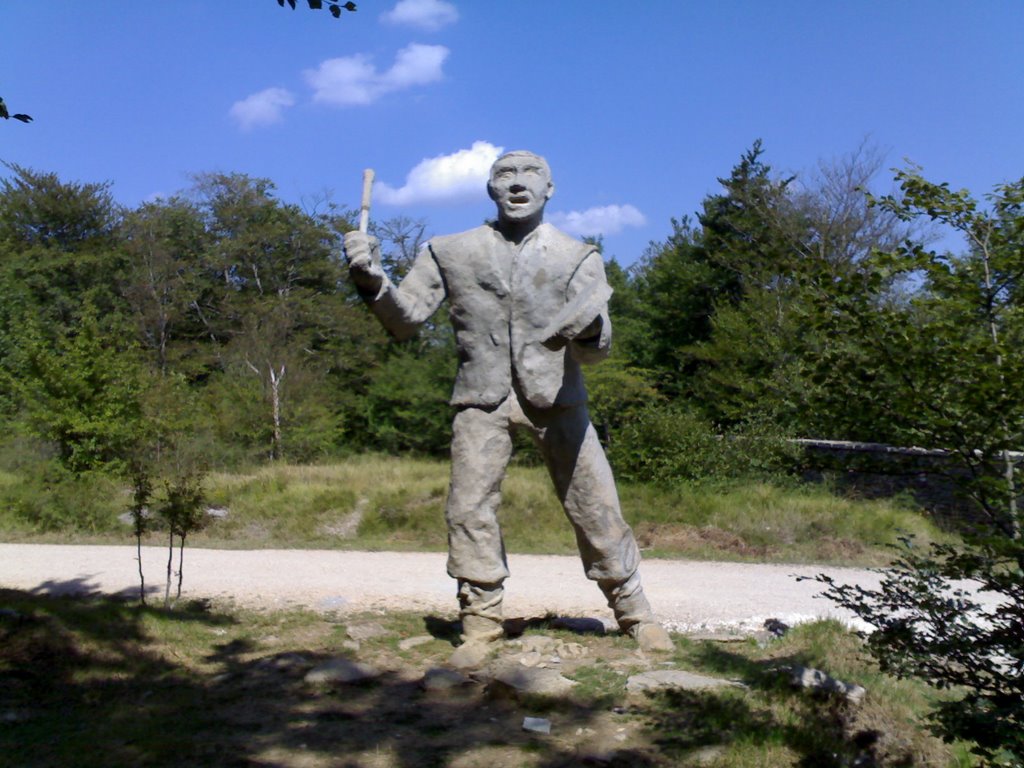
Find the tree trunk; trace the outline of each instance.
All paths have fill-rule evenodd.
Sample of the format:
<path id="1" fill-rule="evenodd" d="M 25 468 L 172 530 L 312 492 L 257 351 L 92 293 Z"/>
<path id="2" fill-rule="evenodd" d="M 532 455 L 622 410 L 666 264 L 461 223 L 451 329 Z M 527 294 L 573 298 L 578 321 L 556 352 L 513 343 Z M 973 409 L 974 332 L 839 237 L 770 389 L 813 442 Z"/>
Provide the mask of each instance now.
<path id="1" fill-rule="evenodd" d="M 1022 530 L 1018 501 L 1018 493 L 1015 474 L 1016 467 L 1007 444 L 1010 433 L 1009 427 L 1004 418 L 1001 423 L 1004 446 L 1002 452 L 1003 474 L 1007 487 L 1011 535 L 1014 540 L 1021 540 Z M 998 351 L 999 337 L 997 320 L 994 308 L 995 302 L 991 299 L 988 304 L 988 329 L 996 351 L 995 363 L 1000 377 L 1001 390 L 1006 392 L 1006 384 L 1003 372 L 1003 361 L 1001 353 Z M 974 237 L 982 255 L 986 293 L 990 298 L 994 297 L 994 290 L 990 267 L 990 259 L 987 236 L 984 240 Z"/>
<path id="2" fill-rule="evenodd" d="M 183 554 L 185 542 L 185 534 L 180 535 L 178 575 L 176 596 L 176 600 L 180 600 L 181 596 L 183 577 Z"/>
<path id="3" fill-rule="evenodd" d="M 271 459 L 276 459 L 281 458 L 282 454 L 281 416 L 280 399 L 280 389 L 281 383 L 285 374 L 285 367 L 283 364 L 278 372 L 274 371 L 273 367 L 268 365 L 271 387 L 272 410 L 273 426 L 273 443 L 271 455 Z"/>
<path id="4" fill-rule="evenodd" d="M 172 580 L 173 554 L 173 530 L 169 535 L 169 550 L 166 577 L 165 592 L 164 609 L 168 608 L 170 604 L 170 592 Z"/>
<path id="5" fill-rule="evenodd" d="M 143 606 L 146 604 L 145 585 L 141 553 L 141 541 L 142 537 L 141 526 L 140 527 L 136 521 L 137 555 L 138 569 L 140 581 L 140 601 Z M 140 514 L 142 513 L 137 511 L 136 514 Z"/>

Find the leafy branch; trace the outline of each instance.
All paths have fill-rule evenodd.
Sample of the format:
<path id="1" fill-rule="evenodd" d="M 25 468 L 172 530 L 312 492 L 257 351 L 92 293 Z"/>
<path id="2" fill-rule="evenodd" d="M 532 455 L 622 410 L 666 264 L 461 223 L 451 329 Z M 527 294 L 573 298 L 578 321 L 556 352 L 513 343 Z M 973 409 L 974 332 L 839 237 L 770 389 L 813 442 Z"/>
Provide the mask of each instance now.
<path id="1" fill-rule="evenodd" d="M 11 114 L 2 98 L 0 98 L 0 118 L 7 119 L 14 119 L 27 124 L 33 120 L 32 116 L 22 113 Z"/>
<path id="2" fill-rule="evenodd" d="M 356 3 L 350 1 L 342 3 L 338 0 L 326 0 L 328 9 L 334 18 L 340 18 L 342 9 L 354 13 L 357 9 Z M 324 6 L 324 0 L 305 0 L 311 10 L 321 10 Z M 294 11 L 296 7 L 296 0 L 277 0 L 279 6 L 284 7 L 286 3 Z"/>

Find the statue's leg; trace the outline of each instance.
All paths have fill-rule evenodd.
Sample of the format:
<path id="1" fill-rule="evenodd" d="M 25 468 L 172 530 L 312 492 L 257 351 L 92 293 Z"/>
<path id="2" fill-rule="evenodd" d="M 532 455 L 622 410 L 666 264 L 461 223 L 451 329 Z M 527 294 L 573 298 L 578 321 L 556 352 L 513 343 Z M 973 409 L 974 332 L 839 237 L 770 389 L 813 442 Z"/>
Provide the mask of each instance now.
<path id="1" fill-rule="evenodd" d="M 638 572 L 640 556 L 633 532 L 623 518 L 611 469 L 585 406 L 538 411 L 527 407 L 525 412 L 545 459 L 557 493 L 573 527 L 587 577 L 597 582 L 623 631 L 633 634 L 642 627 L 655 627 L 668 643 L 668 636 L 655 621 Z"/>
<path id="2" fill-rule="evenodd" d="M 504 403 L 495 408 L 461 408 L 454 418 L 451 457 L 451 481 L 446 514 L 449 549 L 447 571 L 458 583 L 458 595 L 464 640 L 476 639 L 489 640 L 501 636 L 503 581 L 509 575 L 497 512 L 501 497 L 501 485 L 512 449 L 508 420 L 508 404 Z"/>
<path id="3" fill-rule="evenodd" d="M 465 642 L 478 641 L 489 642 L 503 637 L 502 615 L 503 589 L 502 583 L 486 584 L 460 579 L 458 583 L 458 596 L 462 629 L 461 639 Z"/>

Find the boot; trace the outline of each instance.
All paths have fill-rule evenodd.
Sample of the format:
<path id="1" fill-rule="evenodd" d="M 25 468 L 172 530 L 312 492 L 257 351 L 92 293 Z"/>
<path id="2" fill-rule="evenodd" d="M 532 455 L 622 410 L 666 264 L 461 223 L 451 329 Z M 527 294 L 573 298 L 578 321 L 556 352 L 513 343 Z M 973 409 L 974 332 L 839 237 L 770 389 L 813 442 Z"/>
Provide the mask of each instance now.
<path id="1" fill-rule="evenodd" d="M 640 649 L 645 652 L 670 652 L 674 650 L 674 645 L 666 630 L 654 617 L 650 605 L 645 596 L 638 571 L 634 571 L 628 578 L 619 580 L 609 579 L 598 582 L 612 609 L 621 631 L 636 640 Z"/>
<path id="2" fill-rule="evenodd" d="M 461 639 L 463 643 L 453 652 L 449 662 L 458 669 L 465 669 L 477 667 L 495 650 L 495 643 L 503 637 L 502 614 L 503 588 L 502 584 L 481 584 L 460 579 L 458 594 L 462 627 Z"/>

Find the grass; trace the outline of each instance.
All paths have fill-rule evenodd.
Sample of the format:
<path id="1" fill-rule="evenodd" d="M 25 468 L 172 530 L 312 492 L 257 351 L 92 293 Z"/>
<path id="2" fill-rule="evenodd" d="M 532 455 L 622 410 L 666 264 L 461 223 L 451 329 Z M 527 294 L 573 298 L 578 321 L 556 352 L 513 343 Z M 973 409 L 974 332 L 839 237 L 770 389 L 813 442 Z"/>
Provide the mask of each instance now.
<path id="1" fill-rule="evenodd" d="M 227 518 L 211 519 L 206 529 L 190 537 L 191 546 L 246 548 L 333 548 L 411 550 L 443 550 L 446 544 L 444 508 L 448 482 L 448 463 L 434 460 L 365 455 L 329 464 L 311 465 L 274 464 L 238 473 L 212 473 L 204 481 L 210 506 L 228 510 Z M 889 547 L 901 533 L 914 533 L 923 543 L 945 537 L 924 513 L 894 500 L 847 500 L 822 487 L 752 482 L 727 486 L 685 486 L 670 489 L 649 484 L 621 483 L 619 489 L 623 510 L 648 556 L 800 563 L 819 562 L 848 565 L 878 565 L 889 561 Z M 56 486 L 5 472 L 0 475 L 0 535 L 8 540 L 31 541 L 124 542 L 131 534 L 130 527 L 116 520 L 128 507 L 129 495 L 106 478 L 67 480 Z M 505 480 L 501 520 L 508 548 L 512 552 L 567 554 L 575 552 L 575 541 L 543 468 L 512 465 Z"/>
<path id="2" fill-rule="evenodd" d="M 7 764 L 35 768 L 46 766 L 229 766 L 426 768 L 436 766 L 575 766 L 596 751 L 607 764 L 653 768 L 712 764 L 721 768 L 756 766 L 970 766 L 964 745 L 944 746 L 920 724 L 935 695 L 920 683 L 894 680 L 881 673 L 864 653 L 859 640 L 831 621 L 802 625 L 777 641 L 718 642 L 677 637 L 677 652 L 667 659 L 643 659 L 623 637 L 574 636 L 535 619 L 527 631 L 583 644 L 587 655 L 560 668 L 579 684 L 570 695 L 547 701 L 490 696 L 482 683 L 469 684 L 444 692 L 426 692 L 418 684 L 426 669 L 443 663 L 452 649 L 451 618 L 410 614 L 334 615 L 305 612 L 250 612 L 199 603 L 171 612 L 108 599 L 70 599 L 0 589 L 0 752 Z M 633 672 L 668 666 L 740 681 L 747 687 L 725 691 L 628 694 L 624 683 Z M 860 707 L 789 688 L 783 668 L 792 664 L 810 665 L 869 689 Z M 306 683 L 303 676 L 314 664 L 339 655 L 374 666 L 384 674 L 369 684 L 331 687 Z M 542 716 L 553 722 L 550 736 L 530 735 L 520 728 L 524 716 Z M 353 647 L 342 643 L 365 625 L 378 625 L 384 632 Z M 399 640 L 413 635 L 430 639 L 403 652 Z M 501 653 L 516 664 L 516 645 L 507 643 Z"/>

